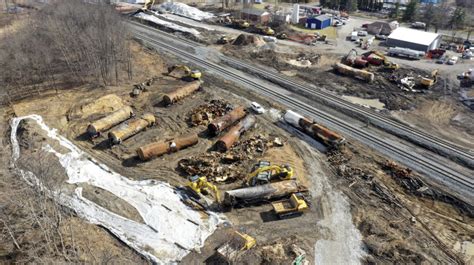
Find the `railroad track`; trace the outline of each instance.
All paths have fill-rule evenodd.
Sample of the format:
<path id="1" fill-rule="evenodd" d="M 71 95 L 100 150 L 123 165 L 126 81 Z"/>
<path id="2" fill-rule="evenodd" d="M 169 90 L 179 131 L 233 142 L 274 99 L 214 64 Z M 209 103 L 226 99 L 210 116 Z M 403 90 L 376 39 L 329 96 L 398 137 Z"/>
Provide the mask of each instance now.
<path id="1" fill-rule="evenodd" d="M 176 47 L 174 41 L 168 37 L 167 41 L 152 38 L 142 33 L 134 32 L 135 37 L 157 48 L 162 49 L 213 72 L 227 79 L 254 89 L 271 98 L 273 98 L 292 109 L 296 110 L 304 115 L 317 118 L 323 120 L 324 124 L 333 129 L 339 130 L 346 134 L 350 135 L 358 140 L 367 144 L 373 148 L 382 152 L 403 164 L 415 169 L 421 173 L 434 177 L 438 183 L 446 185 L 456 185 L 450 189 L 468 201 L 468 203 L 472 203 L 472 196 L 474 189 L 474 183 L 471 177 L 443 164 L 442 162 L 434 160 L 434 157 L 429 157 L 419 153 L 401 147 L 364 130 L 347 123 L 334 116 L 323 112 L 290 96 L 261 84 L 219 65 L 198 57 L 193 54 Z M 196 43 L 187 43 L 195 45 Z M 459 188 L 462 192 L 458 192 Z"/>
<path id="2" fill-rule="evenodd" d="M 308 95 L 314 96 L 335 108 L 344 110 L 346 114 L 358 118 L 363 117 L 372 124 L 389 132 L 416 144 L 434 151 L 450 158 L 455 161 L 467 166 L 471 169 L 474 169 L 474 151 L 463 148 L 449 141 L 435 136 L 394 120 L 381 114 L 356 104 L 351 103 L 329 92 L 316 89 L 308 88 L 308 85 L 290 79 L 269 71 L 261 67 L 248 64 L 236 59 L 221 55 L 221 59 L 242 70 L 253 73 L 257 73 L 261 76 L 286 88 L 300 91 Z M 198 47 L 202 45 L 196 42 L 185 39 L 180 39 L 180 42 L 184 43 L 192 47 Z M 131 22 L 134 24 L 143 27 L 141 23 Z M 151 27 L 150 30 L 156 30 Z"/>

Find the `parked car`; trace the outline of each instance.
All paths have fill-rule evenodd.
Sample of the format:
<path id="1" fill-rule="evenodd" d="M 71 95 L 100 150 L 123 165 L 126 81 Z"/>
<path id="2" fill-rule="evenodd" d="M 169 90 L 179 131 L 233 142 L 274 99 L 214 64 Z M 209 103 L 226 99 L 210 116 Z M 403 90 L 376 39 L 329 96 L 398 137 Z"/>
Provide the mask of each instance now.
<path id="1" fill-rule="evenodd" d="M 454 56 L 450 58 L 447 62 L 448 65 L 452 65 L 456 64 L 459 58 L 456 56 Z"/>
<path id="2" fill-rule="evenodd" d="M 358 36 L 367 36 L 368 34 L 368 32 L 366 31 L 358 31 Z"/>
<path id="3" fill-rule="evenodd" d="M 387 40 L 388 35 L 387 37 L 387 35 L 377 34 L 375 36 L 376 39 L 381 40 Z"/>
<path id="4" fill-rule="evenodd" d="M 340 21 L 336 20 L 333 25 L 335 27 L 339 27 L 345 25 Z"/>
<path id="5" fill-rule="evenodd" d="M 262 114 L 266 112 L 266 111 L 259 103 L 255 102 L 251 102 L 250 106 L 253 111 L 258 114 Z"/>
<path id="6" fill-rule="evenodd" d="M 415 22 L 411 24 L 411 26 L 412 28 L 423 29 L 426 27 L 426 23 L 420 22 Z"/>
<path id="7" fill-rule="evenodd" d="M 443 56 L 440 56 L 436 61 L 437 64 L 444 64 L 446 62 L 447 58 L 444 54 Z"/>

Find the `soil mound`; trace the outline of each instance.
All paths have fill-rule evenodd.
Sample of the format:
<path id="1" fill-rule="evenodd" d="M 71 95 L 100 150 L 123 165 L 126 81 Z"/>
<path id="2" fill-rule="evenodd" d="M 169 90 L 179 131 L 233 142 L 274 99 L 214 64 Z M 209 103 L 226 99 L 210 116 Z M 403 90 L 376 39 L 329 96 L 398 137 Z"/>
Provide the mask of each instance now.
<path id="1" fill-rule="evenodd" d="M 257 46 L 261 46 L 265 44 L 265 43 L 261 37 L 253 35 L 245 34 L 241 34 L 234 40 L 233 45 L 242 46 L 252 45 Z"/>

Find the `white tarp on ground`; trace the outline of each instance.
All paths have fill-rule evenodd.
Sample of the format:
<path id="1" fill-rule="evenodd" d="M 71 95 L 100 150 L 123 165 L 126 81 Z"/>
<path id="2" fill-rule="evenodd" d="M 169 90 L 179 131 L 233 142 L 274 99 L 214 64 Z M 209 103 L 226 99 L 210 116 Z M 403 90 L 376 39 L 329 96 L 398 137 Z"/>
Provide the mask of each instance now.
<path id="1" fill-rule="evenodd" d="M 166 2 L 162 4 L 159 7 L 171 13 L 182 16 L 190 18 L 195 20 L 200 21 L 214 17 L 214 14 L 207 12 L 202 11 L 197 8 L 189 6 L 183 3 L 173 2 Z"/>
<path id="2" fill-rule="evenodd" d="M 139 13 L 134 16 L 141 19 L 146 20 L 161 26 L 172 29 L 172 30 L 182 32 L 189 33 L 195 36 L 197 36 L 201 33 L 195 29 L 190 28 L 181 26 L 158 18 L 158 17 L 151 15 L 143 13 Z"/>
<path id="3" fill-rule="evenodd" d="M 20 150 L 16 134 L 20 121 L 26 119 L 34 120 L 51 140 L 58 141 L 60 145 L 69 151 L 63 154 L 46 145 L 44 149 L 55 154 L 66 171 L 68 178 L 67 182 L 72 184 L 85 183 L 107 190 L 136 208 L 145 223 L 139 223 L 116 214 L 82 197 L 80 188 L 76 189 L 75 194 L 67 195 L 64 191 L 60 193 L 59 201 L 64 205 L 74 209 L 78 215 L 95 224 L 99 224 L 106 228 L 124 242 L 156 263 L 173 263 L 178 261 L 192 250 L 202 247 L 206 238 L 213 233 L 221 218 L 211 212 L 205 220 L 200 213 L 191 209 L 182 202 L 180 197 L 171 186 L 165 183 L 153 180 L 135 181 L 122 176 L 112 171 L 106 166 L 95 161 L 64 137 L 60 136 L 55 129 L 50 129 L 37 114 L 12 119 L 11 141 L 13 148 L 13 162 L 20 158 Z M 41 184 L 31 172 L 19 170 L 26 181 L 41 188 Z"/>

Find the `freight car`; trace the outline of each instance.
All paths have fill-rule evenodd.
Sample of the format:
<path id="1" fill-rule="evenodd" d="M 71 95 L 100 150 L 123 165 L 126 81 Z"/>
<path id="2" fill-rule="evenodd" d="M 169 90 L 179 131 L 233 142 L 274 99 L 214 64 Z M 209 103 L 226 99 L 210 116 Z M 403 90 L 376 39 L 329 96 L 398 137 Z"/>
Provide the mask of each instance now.
<path id="1" fill-rule="evenodd" d="M 322 125 L 312 122 L 308 119 L 293 111 L 287 110 L 283 117 L 286 122 L 297 128 L 301 130 L 315 139 L 321 142 L 330 147 L 337 147 L 345 142 L 345 138 L 333 131 L 329 129 Z"/>

